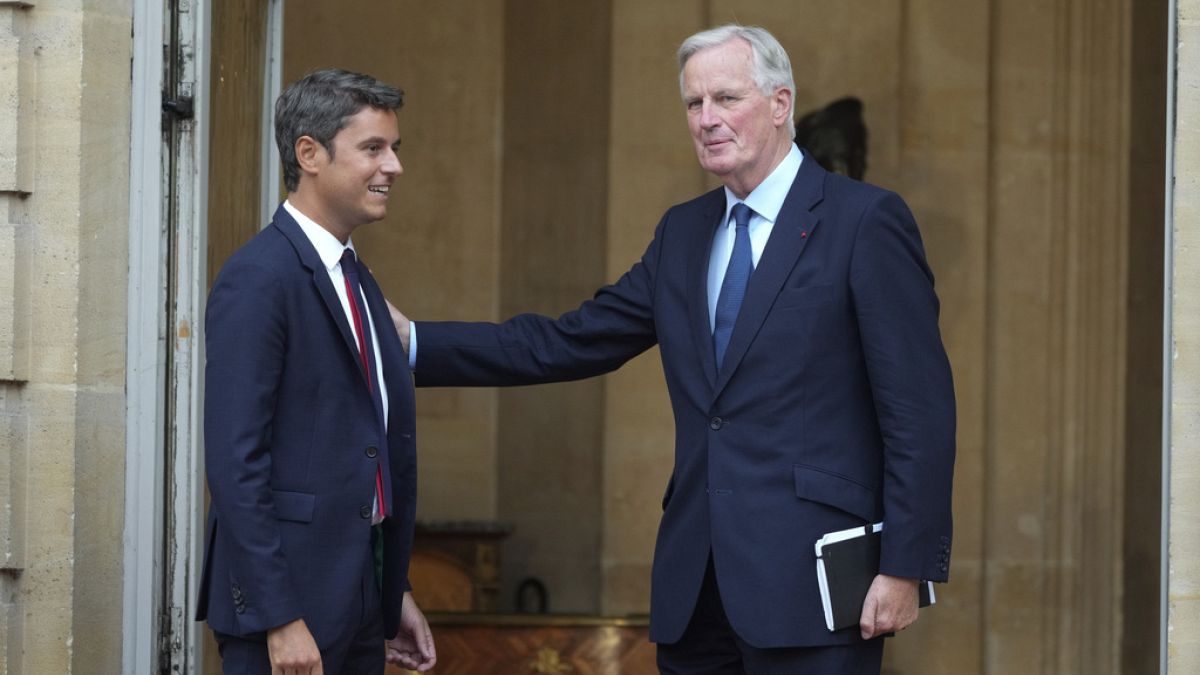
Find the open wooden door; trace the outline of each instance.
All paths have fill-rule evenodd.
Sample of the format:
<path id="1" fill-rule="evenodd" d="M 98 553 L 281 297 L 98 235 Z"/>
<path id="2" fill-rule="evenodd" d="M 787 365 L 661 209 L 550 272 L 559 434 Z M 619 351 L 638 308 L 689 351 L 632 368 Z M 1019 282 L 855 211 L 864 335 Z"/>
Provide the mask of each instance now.
<path id="1" fill-rule="evenodd" d="M 213 0 L 211 16 L 211 86 L 207 238 L 207 288 L 211 285 L 227 258 L 266 224 L 267 202 L 273 207 L 279 193 L 278 162 L 271 137 L 271 104 L 278 90 L 278 49 L 283 0 Z M 210 631 L 204 629 L 203 673 L 221 673 L 219 654 Z"/>

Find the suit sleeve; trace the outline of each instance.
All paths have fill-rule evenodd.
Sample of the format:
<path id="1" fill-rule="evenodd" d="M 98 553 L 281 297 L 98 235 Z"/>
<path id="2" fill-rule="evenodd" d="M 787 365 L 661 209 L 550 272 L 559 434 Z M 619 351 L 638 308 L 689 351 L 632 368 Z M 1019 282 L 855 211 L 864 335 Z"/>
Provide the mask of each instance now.
<path id="1" fill-rule="evenodd" d="M 286 349 L 285 300 L 278 281 L 268 270 L 239 260 L 226 264 L 210 296 L 206 316 L 205 465 L 213 508 L 217 515 L 219 546 L 226 547 L 223 554 L 232 566 L 234 580 L 213 579 L 214 592 L 222 592 L 220 585 L 229 583 L 240 613 L 239 624 L 248 631 L 267 630 L 301 617 L 300 602 L 291 585 L 288 566 L 282 547 L 270 489 L 271 463 L 270 445 L 274 410 Z"/>
<path id="2" fill-rule="evenodd" d="M 884 448 L 883 497 L 884 525 L 880 572 L 901 577 L 945 581 L 948 577 L 951 531 L 951 494 L 955 444 L 955 402 L 950 368 L 938 328 L 939 305 L 917 226 L 907 207 L 899 197 L 888 192 L 866 209 L 857 231 L 850 271 L 850 283 L 869 379 Z"/>
<path id="3" fill-rule="evenodd" d="M 415 377 L 417 386 L 501 386 L 535 384 L 580 379 L 610 372 L 657 343 L 653 311 L 656 273 L 667 217 L 663 218 L 644 256 L 614 284 L 604 286 L 578 308 L 563 314 L 556 319 L 536 314 L 520 314 L 500 324 L 459 322 L 419 322 L 420 344 L 416 354 Z"/>

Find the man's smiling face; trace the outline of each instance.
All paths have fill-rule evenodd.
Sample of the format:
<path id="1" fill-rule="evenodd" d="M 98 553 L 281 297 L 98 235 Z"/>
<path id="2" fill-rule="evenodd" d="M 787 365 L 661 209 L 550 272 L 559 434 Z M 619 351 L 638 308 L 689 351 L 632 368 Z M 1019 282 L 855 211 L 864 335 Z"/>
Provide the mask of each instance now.
<path id="1" fill-rule="evenodd" d="M 319 170 L 311 176 L 313 192 L 320 213 L 311 216 L 338 236 L 347 236 L 359 226 L 385 218 L 390 188 L 403 169 L 396 153 L 400 142 L 395 111 L 365 107 L 349 119 L 332 140 L 332 152 L 319 150 Z"/>

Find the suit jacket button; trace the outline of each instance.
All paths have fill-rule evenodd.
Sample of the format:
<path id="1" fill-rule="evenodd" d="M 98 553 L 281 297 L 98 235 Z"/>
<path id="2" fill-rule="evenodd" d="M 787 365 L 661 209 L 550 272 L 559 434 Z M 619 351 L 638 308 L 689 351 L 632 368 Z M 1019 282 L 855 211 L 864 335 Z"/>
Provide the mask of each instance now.
<path id="1" fill-rule="evenodd" d="M 368 446 L 366 449 L 366 456 L 370 458 L 374 458 L 377 456 L 378 452 L 377 448 L 374 446 Z"/>
<path id="2" fill-rule="evenodd" d="M 372 510 L 371 506 L 367 505 L 360 506 L 360 516 L 365 519 L 369 519 L 372 514 Z"/>
<path id="3" fill-rule="evenodd" d="M 710 428 L 713 430 L 718 430 L 722 427 L 723 423 L 722 417 L 717 416 L 713 416 L 710 421 Z"/>

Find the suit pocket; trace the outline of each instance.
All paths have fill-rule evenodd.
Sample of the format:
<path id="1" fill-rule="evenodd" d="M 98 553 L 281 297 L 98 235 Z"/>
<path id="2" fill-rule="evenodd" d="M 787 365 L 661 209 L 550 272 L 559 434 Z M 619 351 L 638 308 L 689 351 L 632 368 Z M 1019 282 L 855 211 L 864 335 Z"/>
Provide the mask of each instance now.
<path id="1" fill-rule="evenodd" d="M 785 288 L 780 291 L 774 306 L 775 310 L 795 309 L 822 305 L 832 303 L 834 294 L 832 284 L 821 284 L 790 288 Z"/>
<path id="2" fill-rule="evenodd" d="M 868 521 L 873 522 L 879 518 L 877 492 L 843 476 L 819 468 L 798 464 L 793 467 L 794 471 L 795 489 L 797 497 L 831 506 Z"/>
<path id="3" fill-rule="evenodd" d="M 276 516 L 278 520 L 307 523 L 312 521 L 315 502 L 315 495 L 306 493 L 272 490 L 272 495 L 274 503 Z"/>

